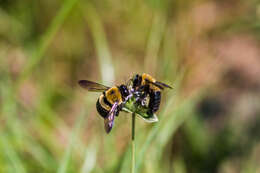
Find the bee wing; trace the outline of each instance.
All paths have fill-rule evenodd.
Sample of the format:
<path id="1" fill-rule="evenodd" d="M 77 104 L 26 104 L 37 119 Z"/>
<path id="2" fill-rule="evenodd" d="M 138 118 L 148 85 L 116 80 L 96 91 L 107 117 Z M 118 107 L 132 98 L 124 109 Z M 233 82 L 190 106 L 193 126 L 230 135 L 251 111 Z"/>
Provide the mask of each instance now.
<path id="1" fill-rule="evenodd" d="M 110 87 L 105 86 L 101 84 L 98 84 L 98 83 L 86 80 L 81 80 L 78 82 L 81 87 L 87 89 L 88 91 L 97 92 L 102 92 L 110 88 Z"/>
<path id="2" fill-rule="evenodd" d="M 112 107 L 108 115 L 104 120 L 104 124 L 105 130 L 108 134 L 110 132 L 113 126 L 114 122 L 114 118 L 115 116 L 118 112 L 118 102 L 115 102 Z"/>
<path id="3" fill-rule="evenodd" d="M 164 83 L 158 81 L 154 82 L 158 85 L 159 85 L 163 87 L 169 88 L 170 89 L 174 89 L 172 87 Z"/>
<path id="4" fill-rule="evenodd" d="M 168 88 L 172 89 L 172 87 L 164 83 L 157 81 L 156 82 L 152 82 L 148 80 L 146 80 L 147 82 L 152 84 L 163 90 L 165 87 Z"/>

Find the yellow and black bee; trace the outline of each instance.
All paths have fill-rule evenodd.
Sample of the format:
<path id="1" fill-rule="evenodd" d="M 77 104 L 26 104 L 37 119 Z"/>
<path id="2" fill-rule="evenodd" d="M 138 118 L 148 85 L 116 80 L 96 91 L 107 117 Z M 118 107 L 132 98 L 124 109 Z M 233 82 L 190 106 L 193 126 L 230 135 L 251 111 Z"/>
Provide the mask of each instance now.
<path id="1" fill-rule="evenodd" d="M 150 115 L 156 112 L 159 108 L 161 100 L 161 90 L 165 89 L 163 88 L 168 88 L 172 89 L 172 87 L 164 83 L 157 81 L 151 76 L 148 74 L 144 73 L 141 75 L 137 74 L 131 79 L 132 81 L 132 89 L 133 93 L 137 94 L 139 96 L 136 96 L 137 100 L 141 105 L 142 100 L 145 99 L 149 94 L 149 99 L 148 110 L 147 114 L 151 114 Z"/>
<path id="2" fill-rule="evenodd" d="M 118 115 L 122 108 L 123 104 L 126 100 L 126 99 L 129 94 L 129 93 L 128 89 L 126 85 L 122 85 L 118 86 L 108 87 L 98 83 L 86 80 L 81 80 L 78 82 L 80 86 L 88 90 L 88 91 L 97 92 L 102 92 L 96 103 L 96 108 L 98 112 L 104 119 L 104 123 L 106 132 L 109 133 L 111 130 L 113 126 L 114 121 L 114 117 Z"/>

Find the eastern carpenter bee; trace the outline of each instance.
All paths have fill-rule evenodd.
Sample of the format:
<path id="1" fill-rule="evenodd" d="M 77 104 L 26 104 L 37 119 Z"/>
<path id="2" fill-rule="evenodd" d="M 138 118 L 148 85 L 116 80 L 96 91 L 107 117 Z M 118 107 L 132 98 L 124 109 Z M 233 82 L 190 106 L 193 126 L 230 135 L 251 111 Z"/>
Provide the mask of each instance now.
<path id="1" fill-rule="evenodd" d="M 129 95 L 129 92 L 127 86 L 122 84 L 123 85 L 118 86 L 108 87 L 98 83 L 86 80 L 81 80 L 78 82 L 80 86 L 88 90 L 88 91 L 97 92 L 102 92 L 96 103 L 96 108 L 98 112 L 104 119 L 104 124 L 105 130 L 108 134 L 110 132 L 113 126 L 114 121 L 114 117 L 117 116 L 122 109 L 123 105 L 127 100 Z"/>
<path id="2" fill-rule="evenodd" d="M 141 75 L 137 74 L 131 79 L 130 80 L 132 84 L 130 85 L 132 86 L 130 90 L 134 94 L 137 103 L 143 106 L 147 106 L 148 108 L 147 114 L 150 115 L 151 115 L 156 112 L 159 108 L 161 100 L 161 90 L 165 89 L 163 88 L 168 88 L 172 89 L 172 87 L 164 83 L 157 81 L 151 76 L 148 74 L 144 73 Z M 149 98 L 149 102 L 148 100 Z"/>

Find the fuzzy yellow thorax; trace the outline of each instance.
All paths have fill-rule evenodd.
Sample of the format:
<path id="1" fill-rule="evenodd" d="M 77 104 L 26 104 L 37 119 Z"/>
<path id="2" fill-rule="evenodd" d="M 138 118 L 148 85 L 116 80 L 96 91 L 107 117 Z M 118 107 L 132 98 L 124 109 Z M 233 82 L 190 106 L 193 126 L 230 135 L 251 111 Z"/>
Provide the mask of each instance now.
<path id="1" fill-rule="evenodd" d="M 112 87 L 106 91 L 105 94 L 106 97 L 108 101 L 112 104 L 116 103 L 114 102 L 119 102 L 119 104 L 122 103 L 122 97 L 120 92 L 118 88 L 116 87 Z"/>

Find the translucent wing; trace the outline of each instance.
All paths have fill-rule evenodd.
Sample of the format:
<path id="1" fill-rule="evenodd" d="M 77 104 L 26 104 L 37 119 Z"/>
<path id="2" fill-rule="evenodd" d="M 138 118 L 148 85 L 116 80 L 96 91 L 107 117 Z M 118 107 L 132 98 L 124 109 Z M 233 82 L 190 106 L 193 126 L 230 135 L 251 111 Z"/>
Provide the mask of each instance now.
<path id="1" fill-rule="evenodd" d="M 174 89 L 172 87 L 164 83 L 158 81 L 154 82 L 158 85 L 159 85 L 163 87 L 169 88 L 170 89 Z"/>
<path id="2" fill-rule="evenodd" d="M 118 112 L 118 102 L 115 102 L 112 107 L 108 115 L 104 120 L 104 124 L 105 130 L 108 134 L 110 132 L 113 126 L 114 122 L 114 118 L 115 116 Z"/>
<path id="3" fill-rule="evenodd" d="M 81 80 L 78 82 L 81 87 L 87 89 L 88 91 L 97 92 L 102 92 L 110 88 L 110 87 L 105 86 L 101 84 L 98 84 L 98 83 L 86 80 Z"/>
<path id="4" fill-rule="evenodd" d="M 165 87 L 168 88 L 172 89 L 172 87 L 164 83 L 156 81 L 157 82 L 152 82 L 148 80 L 146 80 L 147 82 L 152 84 L 163 90 Z"/>

